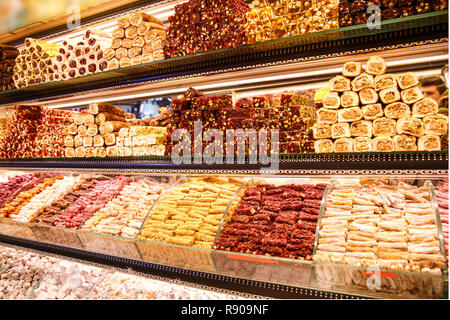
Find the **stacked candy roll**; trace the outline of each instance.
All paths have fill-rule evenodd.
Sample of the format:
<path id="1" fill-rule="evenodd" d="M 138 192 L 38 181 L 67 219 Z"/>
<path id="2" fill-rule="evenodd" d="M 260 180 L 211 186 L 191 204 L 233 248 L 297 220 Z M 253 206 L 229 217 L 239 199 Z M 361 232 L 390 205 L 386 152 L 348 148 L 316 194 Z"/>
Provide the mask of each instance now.
<path id="1" fill-rule="evenodd" d="M 19 51 L 15 47 L 6 45 L 0 45 L 0 91 L 7 90 L 15 88 L 13 77 L 14 72 L 13 71 L 15 64 L 15 58 L 19 55 Z"/>
<path id="2" fill-rule="evenodd" d="M 7 181 L 0 183 L 0 209 L 14 198 L 16 194 L 22 190 L 27 186 L 31 187 L 40 180 L 35 176 L 30 174 L 26 174 L 24 175 L 18 175 L 9 177 Z"/>
<path id="3" fill-rule="evenodd" d="M 124 186 L 130 182 L 130 179 L 122 176 L 119 176 L 112 179 L 103 180 L 98 182 L 90 192 L 84 194 L 68 207 L 64 211 L 64 212 L 55 219 L 55 226 L 65 228 L 78 229 L 83 222 L 88 219 L 98 210 L 102 208 L 111 200 L 118 195 Z"/>
<path id="4" fill-rule="evenodd" d="M 20 50 L 20 54 L 16 57 L 16 64 L 14 67 L 14 73 L 13 77 L 16 88 L 20 88 L 55 80 L 54 79 L 53 59 L 57 54 L 61 45 L 48 43 L 41 40 L 30 38 L 25 38 L 25 49 Z"/>
<path id="5" fill-rule="evenodd" d="M 168 243 L 187 246 L 191 246 L 210 249 L 212 245 L 222 218 L 230 201 L 238 189 L 244 181 L 240 179 L 234 178 L 209 177 L 207 178 L 192 178 L 187 182 L 177 187 L 158 202 L 154 210 L 144 223 L 139 239 Z"/>
<path id="6" fill-rule="evenodd" d="M 365 152 L 419 151 L 430 151 L 441 150 L 441 141 L 440 137 L 448 132 L 448 117 L 442 114 L 438 114 L 438 104 L 434 99 L 424 96 L 420 89 L 418 80 L 414 73 L 388 74 L 386 63 L 381 57 L 371 56 L 364 67 L 361 62 L 345 62 L 342 74 L 331 79 L 329 85 L 330 92 L 322 99 L 323 107 L 317 110 L 317 122 L 313 128 L 316 153 Z"/>
<path id="7" fill-rule="evenodd" d="M 246 13 L 247 22 L 245 28 L 249 43 L 259 42 L 308 33 L 338 28 L 339 14 L 338 15 L 339 0 L 325 0 L 307 1 L 285 0 L 255 0 L 250 5 L 251 11 Z"/>
<path id="8" fill-rule="evenodd" d="M 245 1 L 241 0 L 230 1 L 222 0 L 191 0 L 175 6 L 175 14 L 169 17 L 170 26 L 168 27 L 166 39 L 164 42 L 164 53 L 166 58 L 191 55 L 197 53 L 240 46 L 247 43 L 244 25 L 246 21 L 245 13 L 250 10 Z"/>
<path id="9" fill-rule="evenodd" d="M 100 72 L 105 71 L 108 66 L 108 61 L 105 59 L 104 52 L 111 44 L 111 35 L 108 33 L 100 30 L 88 29 L 83 36 L 81 41 L 74 42 L 64 41 L 63 46 L 59 49 L 59 53 L 54 57 L 52 65 L 55 74 L 54 76 L 54 80 L 63 80 Z"/>
<path id="10" fill-rule="evenodd" d="M 165 144 L 167 133 L 166 127 L 138 126 L 131 126 L 128 128 L 124 128 L 120 129 L 119 134 L 117 138 L 115 147 L 110 147 L 115 149 L 116 156 L 151 156 L 155 155 L 164 156 L 166 147 Z"/>
<path id="11" fill-rule="evenodd" d="M 117 27 L 113 32 L 113 37 L 111 45 L 105 52 L 105 56 L 109 64 L 109 70 L 126 67 L 143 63 L 147 63 L 156 60 L 164 59 L 164 56 L 162 43 L 166 36 L 166 29 L 160 20 L 148 14 L 140 12 L 135 12 L 129 16 L 120 18 L 117 22 Z"/>
<path id="12" fill-rule="evenodd" d="M 140 228 L 151 207 L 159 196 L 168 185 L 160 183 L 144 178 L 139 178 L 123 188 L 117 197 L 108 202 L 105 207 L 94 213 L 92 217 L 86 221 L 79 229 L 82 230 L 133 238 L 137 235 Z"/>

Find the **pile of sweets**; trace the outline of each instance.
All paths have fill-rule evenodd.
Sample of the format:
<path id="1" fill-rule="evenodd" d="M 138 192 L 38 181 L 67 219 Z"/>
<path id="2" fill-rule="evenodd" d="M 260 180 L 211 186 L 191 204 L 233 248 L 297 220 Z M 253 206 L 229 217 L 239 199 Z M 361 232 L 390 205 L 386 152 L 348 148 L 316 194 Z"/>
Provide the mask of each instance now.
<path id="1" fill-rule="evenodd" d="M 247 189 L 238 206 L 234 211 L 228 222 L 222 230 L 216 244 L 215 249 L 254 254 L 265 255 L 297 259 L 312 260 L 316 227 L 322 198 L 326 184 L 297 184 L 280 185 L 260 184 L 258 186 Z"/>
<path id="2" fill-rule="evenodd" d="M 448 245 L 449 237 L 448 230 L 449 232 L 448 219 L 448 190 L 449 192 L 448 185 L 448 181 L 439 181 L 435 189 L 436 196 L 439 208 L 440 217 L 442 225 L 442 229 L 447 260 L 448 262 Z"/>
<path id="3" fill-rule="evenodd" d="M 313 258 L 318 262 L 332 262 L 364 267 L 377 266 L 382 269 L 388 269 L 400 271 L 420 272 L 440 275 L 445 268 L 445 259 L 441 254 L 434 208 L 430 200 L 430 194 L 427 186 L 419 187 L 400 182 L 396 185 L 385 184 L 380 181 L 368 181 L 352 184 L 336 184 L 327 198 L 325 211 L 321 221 L 317 251 Z"/>
<path id="4" fill-rule="evenodd" d="M 94 176 L 96 177 L 91 177 L 80 175 L 76 181 L 75 180 L 72 186 L 73 190 L 64 195 L 50 203 L 40 212 L 33 222 L 40 224 L 51 226 L 55 225 L 57 219 L 64 213 L 65 209 L 73 205 L 78 199 L 83 197 L 85 194 L 89 194 L 94 188 L 97 182 L 105 179 L 104 177 Z"/>
<path id="5" fill-rule="evenodd" d="M 226 129 L 244 129 L 267 130 L 268 140 L 267 146 L 270 154 L 271 146 L 270 129 L 279 129 L 280 153 L 287 153 L 313 152 L 313 140 L 311 127 L 315 120 L 316 109 L 312 105 L 312 93 L 308 91 L 302 92 L 286 92 L 275 95 L 268 95 L 249 98 L 243 98 L 233 104 L 231 95 L 219 95 L 209 96 L 190 87 L 182 99 L 172 99 L 173 114 L 168 129 L 168 137 L 166 154 L 170 156 L 174 143 L 169 139 L 175 129 L 187 129 L 194 140 L 194 121 L 201 121 L 203 133 L 209 129 L 217 129 L 222 133 L 225 141 Z M 246 153 L 249 153 L 248 139 L 246 139 Z M 209 142 L 202 142 L 203 150 Z M 224 153 L 231 152 L 225 148 Z M 192 155 L 194 152 L 194 146 L 192 146 Z M 234 153 L 237 149 L 236 142 Z"/>
<path id="6" fill-rule="evenodd" d="M 25 174 L 23 175 L 18 175 L 9 177 L 7 181 L 0 183 L 0 210 L 5 205 L 11 201 L 17 194 L 19 192 L 25 189 L 27 186 L 31 188 L 35 184 L 40 180 L 36 176 L 29 174 Z"/>
<path id="7" fill-rule="evenodd" d="M 50 109 L 40 106 L 23 106 L 19 105 L 14 108 L 13 117 L 9 125 L 9 131 L 4 139 L 0 141 L 0 158 L 31 158 L 54 157 L 60 157 L 64 155 L 64 139 L 67 131 L 67 127 L 73 122 L 72 117 L 73 113 L 69 111 Z"/>
<path id="8" fill-rule="evenodd" d="M 441 96 L 440 100 L 439 101 L 439 114 L 442 114 L 448 117 L 449 116 L 448 103 L 448 88 Z M 448 150 L 448 131 L 447 133 L 441 136 L 441 149 L 444 150 Z"/>
<path id="9" fill-rule="evenodd" d="M 43 83 L 54 80 L 53 75 L 55 72 L 53 68 L 53 59 L 58 53 L 60 45 L 47 43 L 41 40 L 26 38 L 25 41 L 25 48 L 21 50 L 19 55 L 15 58 L 16 64 L 13 69 L 14 73 L 13 77 L 16 88 L 20 88 Z"/>
<path id="10" fill-rule="evenodd" d="M 165 127 L 141 126 L 131 126 L 128 128 L 121 128 L 116 139 L 116 144 L 113 148 L 117 156 L 164 156 L 166 147 L 165 143 L 167 139 L 167 131 Z"/>
<path id="11" fill-rule="evenodd" d="M 128 177 L 118 176 L 113 178 L 97 182 L 91 191 L 82 195 L 73 203 L 66 208 L 62 214 L 55 219 L 55 226 L 65 228 L 78 229 L 82 223 L 90 218 L 95 212 L 104 207 L 107 203 L 118 195 L 125 185 L 131 181 Z"/>
<path id="12" fill-rule="evenodd" d="M 0 274 L 0 300 L 21 299 L 27 299 L 33 289 L 44 276 L 47 270 L 48 270 L 58 261 L 54 258 L 45 256 L 37 253 L 28 252 L 23 250 L 17 250 L 9 247 L 1 246 L 0 249 L 0 270 L 2 271 Z"/>
<path id="13" fill-rule="evenodd" d="M 33 185 L 30 189 L 24 188 L 28 190 L 21 190 L 20 192 L 13 200 L 6 204 L 4 206 L 0 211 L 0 217 L 3 218 L 13 218 L 11 219 L 17 218 L 19 213 L 20 213 L 22 208 L 26 206 L 34 197 L 43 191 L 47 188 L 51 186 L 56 182 L 56 178 L 44 178 L 38 180 L 38 182 Z"/>
<path id="14" fill-rule="evenodd" d="M 117 24 L 117 28 L 112 32 L 113 36 L 111 47 L 105 51 L 105 56 L 108 61 L 108 65 L 109 70 L 120 68 L 151 62 L 157 60 L 164 59 L 163 44 L 166 34 L 165 28 L 160 20 L 148 14 L 140 12 L 135 12 L 129 16 L 118 19 Z"/>
<path id="15" fill-rule="evenodd" d="M 245 28 L 246 33 L 249 43 L 259 42 L 309 33 L 338 28 L 339 26 L 339 16 L 338 14 L 339 0 L 316 0 L 308 1 L 286 0 L 254 0 L 250 6 L 251 10 L 246 13 L 247 21 Z"/>
<path id="16" fill-rule="evenodd" d="M 13 70 L 16 62 L 15 61 L 16 57 L 19 55 L 19 51 L 15 47 L 6 45 L 0 45 L 0 91 L 14 89 L 15 85 L 13 79 Z"/>
<path id="17" fill-rule="evenodd" d="M 215 238 L 221 220 L 230 201 L 238 189 L 245 181 L 235 178 L 207 177 L 209 178 L 192 178 L 187 182 L 177 187 L 166 195 L 159 201 L 149 217 L 145 221 L 138 239 L 188 246 L 191 246 L 210 249 Z"/>
<path id="18" fill-rule="evenodd" d="M 448 117 L 438 113 L 438 104 L 434 99 L 426 97 L 422 94 L 418 80 L 414 74 L 410 72 L 398 74 L 386 74 L 386 62 L 381 57 L 371 56 L 364 67 L 361 62 L 348 62 L 344 64 L 342 74 L 333 78 L 329 81 L 329 92 L 322 101 L 323 107 L 317 110 L 317 122 L 313 128 L 316 153 L 365 152 L 420 151 L 430 151 L 441 150 L 441 141 L 440 136 L 448 133 Z"/>
<path id="19" fill-rule="evenodd" d="M 139 178 L 125 186 L 118 195 L 118 196 L 107 203 L 105 207 L 94 213 L 91 218 L 86 221 L 79 229 L 83 230 L 120 236 L 124 237 L 133 238 L 137 235 L 142 225 L 152 206 L 160 195 L 169 185 L 143 178 Z"/>
<path id="20" fill-rule="evenodd" d="M 175 6 L 175 14 L 169 17 L 170 25 L 167 30 L 166 38 L 163 43 L 165 58 L 169 58 L 183 56 L 225 48 L 237 47 L 247 43 L 244 26 L 246 22 L 245 13 L 250 9 L 244 0 L 236 0 L 232 1 L 222 0 L 191 0 Z"/>
<path id="21" fill-rule="evenodd" d="M 8 136 L 9 128 L 11 121 L 11 119 L 9 118 L 0 118 L 0 146 L 3 142 L 2 141 Z"/>
<path id="22" fill-rule="evenodd" d="M 366 22 L 371 18 L 378 18 L 382 21 L 397 18 L 409 16 L 431 12 L 444 10 L 448 8 L 448 0 L 372 0 L 368 1 L 360 0 L 340 0 L 339 5 L 339 26 L 342 27 L 367 23 Z M 370 6 L 379 6 L 381 15 L 377 13 L 367 12 Z M 379 16 L 371 17 L 374 15 L 378 15 Z"/>
<path id="23" fill-rule="evenodd" d="M 88 29 L 83 35 L 82 40 L 74 42 L 64 41 L 62 46 L 53 59 L 52 65 L 53 73 L 48 76 L 48 81 L 63 80 L 100 72 L 107 70 L 108 62 L 105 58 L 105 50 L 111 46 L 111 35 L 108 33 L 100 30 Z"/>

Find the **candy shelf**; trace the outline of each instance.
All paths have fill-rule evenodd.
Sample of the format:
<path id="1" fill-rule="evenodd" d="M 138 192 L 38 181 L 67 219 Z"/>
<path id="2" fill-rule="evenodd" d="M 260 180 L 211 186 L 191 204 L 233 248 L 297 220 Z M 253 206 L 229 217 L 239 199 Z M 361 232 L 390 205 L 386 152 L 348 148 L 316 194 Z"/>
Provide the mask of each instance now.
<path id="1" fill-rule="evenodd" d="M 370 29 L 365 25 L 359 25 L 285 38 L 247 45 L 236 48 L 224 49 L 187 56 L 155 61 L 150 63 L 103 72 L 62 81 L 50 82 L 18 89 L 14 89 L 0 92 L 0 106 L 52 98 L 60 98 L 89 91 L 116 89 L 120 87 L 131 87 L 145 83 L 167 81 L 179 78 L 194 77 L 252 67 L 265 64 L 281 64 L 297 59 L 316 58 L 320 56 L 332 56 L 348 54 L 348 48 L 351 47 L 353 52 L 370 49 L 373 51 L 373 43 L 377 43 L 378 48 L 397 46 L 418 43 L 433 40 L 446 39 L 448 32 L 448 10 L 383 21 L 380 29 Z"/>
<path id="2" fill-rule="evenodd" d="M 448 170 L 448 151 L 434 151 L 432 152 L 404 152 L 382 153 L 378 152 L 368 153 L 318 154 L 291 154 L 279 156 L 279 171 L 273 174 L 312 174 L 357 173 L 364 169 L 364 173 L 383 174 L 390 172 L 397 174 L 411 174 L 415 173 L 432 174 L 442 174 Z M 195 157 L 191 159 L 191 164 L 173 164 L 171 157 L 161 156 L 153 157 L 121 157 L 99 158 L 54 158 L 32 159 L 18 159 L 0 160 L 0 168 L 20 170 L 48 170 L 87 171 L 105 172 L 118 170 L 124 172 L 171 173 L 197 173 L 210 174 L 215 173 L 222 174 L 226 173 L 233 174 L 260 174 L 267 167 L 260 163 L 250 164 L 247 158 L 244 164 L 239 164 L 235 157 L 234 164 L 227 164 L 224 158 L 224 164 L 217 164 L 211 165 L 194 163 Z"/>

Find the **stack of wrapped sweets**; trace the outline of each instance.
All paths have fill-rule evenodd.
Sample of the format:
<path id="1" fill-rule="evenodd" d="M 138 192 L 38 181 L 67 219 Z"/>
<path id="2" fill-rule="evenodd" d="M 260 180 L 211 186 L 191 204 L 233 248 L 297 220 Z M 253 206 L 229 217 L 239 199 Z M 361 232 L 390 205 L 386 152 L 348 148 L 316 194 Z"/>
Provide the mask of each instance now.
<path id="1" fill-rule="evenodd" d="M 441 150 L 441 141 L 440 137 L 448 132 L 448 117 L 438 113 L 438 103 L 431 98 L 424 97 L 420 89 L 418 80 L 414 74 L 410 72 L 398 74 L 386 74 L 386 62 L 381 57 L 371 56 L 367 62 L 364 69 L 361 62 L 348 62 L 344 64 L 342 75 L 336 76 L 329 81 L 329 92 L 322 101 L 323 107 L 317 110 L 317 122 L 313 128 L 316 153 L 365 152 L 420 151 L 430 151 Z"/>
<path id="2" fill-rule="evenodd" d="M 81 197 L 91 192 L 94 188 L 97 182 L 106 179 L 103 177 L 91 177 L 80 175 L 74 181 L 72 186 L 72 190 L 66 194 L 56 199 L 52 202 L 45 206 L 41 212 L 39 212 L 37 216 L 33 222 L 41 224 L 50 226 L 54 226 L 57 218 L 63 214 L 66 208 L 70 207 L 73 204 Z"/>
<path id="3" fill-rule="evenodd" d="M 14 73 L 13 78 L 16 88 L 20 88 L 43 83 L 54 80 L 53 59 L 59 51 L 60 45 L 47 43 L 41 40 L 26 38 L 25 41 L 25 48 L 21 50 L 19 55 L 15 58 L 16 64 L 13 69 Z"/>
<path id="4" fill-rule="evenodd" d="M 14 114 L 9 126 L 9 131 L 4 139 L 0 143 L 0 158 L 31 158 L 54 157 L 61 157 L 64 153 L 64 143 L 65 133 L 72 120 L 72 112 L 61 110 L 54 110 L 39 106 L 15 106 Z"/>
<path id="5" fill-rule="evenodd" d="M 111 152 L 112 156 L 164 156 L 166 147 L 165 144 L 167 133 L 166 127 L 138 126 L 131 126 L 129 127 L 120 129 L 115 146 L 111 147 Z"/>
<path id="6" fill-rule="evenodd" d="M 80 113 L 75 113 L 73 119 L 73 123 L 69 126 L 64 140 L 65 152 L 65 157 L 101 157 L 112 156 L 111 148 L 115 145 L 119 130 L 130 125 L 127 119 L 131 118 L 133 114 L 127 114 L 122 108 L 106 103 L 91 103 L 89 108 Z"/>
<path id="7" fill-rule="evenodd" d="M 17 214 L 9 216 L 12 219 L 18 221 L 27 222 L 31 222 L 35 220 L 35 218 L 51 205 L 54 201 L 58 200 L 74 190 L 77 186 L 77 185 L 81 183 L 82 179 L 80 176 L 75 177 L 73 176 L 67 176 L 65 177 L 59 176 L 54 177 L 55 183 L 47 188 L 43 191 L 30 200 L 30 202 L 23 207 L 21 209 Z"/>
<path id="8" fill-rule="evenodd" d="M 157 116 L 146 118 L 142 120 L 144 124 L 148 126 L 159 127 L 166 127 L 170 124 L 170 120 L 173 114 L 173 110 L 166 107 L 160 107 L 158 111 L 159 111 Z"/>
<path id="9" fill-rule="evenodd" d="M 101 30 L 89 29 L 84 33 L 82 40 L 74 42 L 64 41 L 58 52 L 53 58 L 51 67 L 54 72 L 48 76 L 48 81 L 65 80 L 77 77 L 100 72 L 107 70 L 108 66 L 108 62 L 105 56 L 106 50 L 111 44 L 111 35 L 108 33 Z"/>
<path id="10" fill-rule="evenodd" d="M 192 54 L 226 48 L 238 47 L 247 43 L 244 25 L 246 22 L 245 12 L 249 11 L 249 7 L 244 0 L 227 1 L 225 0 L 191 0 L 175 6 L 175 14 L 169 17 L 170 25 L 167 30 L 166 38 L 163 43 L 165 58 L 192 55 Z"/>
<path id="11" fill-rule="evenodd" d="M 371 18 L 378 18 L 382 20 L 380 21 L 403 17 L 431 12 L 444 10 L 448 8 L 448 0 L 372 0 L 368 1 L 358 0 L 340 0 L 339 5 L 339 26 L 342 27 L 367 23 L 366 22 Z M 379 13 L 374 12 L 372 14 L 369 9 L 370 6 L 378 6 L 380 9 Z M 373 15 L 381 15 L 380 17 L 370 17 Z"/>
<path id="12" fill-rule="evenodd" d="M 231 199 L 244 181 L 237 178 L 207 177 L 209 178 L 192 178 L 187 182 L 177 187 L 161 199 L 144 223 L 141 232 L 138 237 L 139 239 L 187 246 L 191 246 L 211 249 L 215 237 L 221 220 Z"/>
<path id="13" fill-rule="evenodd" d="M 246 190 L 238 206 L 231 215 L 227 215 L 228 222 L 222 230 L 216 242 L 215 249 L 254 254 L 306 260 L 312 260 L 316 227 L 318 219 L 321 202 L 326 184 L 281 185 L 261 184 Z"/>
<path id="14" fill-rule="evenodd" d="M 0 91 L 14 89 L 15 85 L 13 79 L 13 70 L 16 62 L 15 61 L 16 57 L 19 55 L 19 51 L 15 47 L 6 45 L 0 45 Z"/>
<path id="15" fill-rule="evenodd" d="M 444 242 L 446 253 L 446 257 L 448 262 L 448 245 L 449 237 L 448 230 L 449 232 L 448 219 L 448 191 L 449 191 L 448 186 L 448 181 L 439 181 L 435 187 L 435 191 L 439 209 L 440 217 L 442 225 L 442 230 L 444 238 Z"/>
<path id="16" fill-rule="evenodd" d="M 320 0 L 306 1 L 284 0 L 254 0 L 250 6 L 251 10 L 246 13 L 247 21 L 245 28 L 246 33 L 249 43 L 253 43 L 309 33 L 338 28 L 339 26 L 339 0 Z"/>
<path id="17" fill-rule="evenodd" d="M 439 109 L 438 113 L 444 115 L 448 117 L 449 116 L 448 103 L 448 88 L 441 96 L 438 103 L 439 105 Z M 441 146 L 442 150 L 448 150 L 448 131 L 447 133 L 441 136 Z"/>
<path id="18" fill-rule="evenodd" d="M 40 181 L 36 176 L 29 174 L 19 175 L 9 177 L 7 181 L 0 183 L 0 209 L 12 200 L 18 192 L 27 188 L 30 188 Z"/>
<path id="19" fill-rule="evenodd" d="M 445 268 L 445 258 L 441 255 L 435 213 L 431 202 L 428 187 L 419 187 L 400 182 L 396 186 L 368 180 L 353 184 L 336 184 L 327 198 L 325 212 L 320 224 L 319 240 L 314 260 L 320 262 L 340 263 L 362 267 L 377 266 L 382 269 L 388 269 L 402 271 L 430 273 L 440 275 Z"/>
<path id="20" fill-rule="evenodd" d="M 151 207 L 159 196 L 169 185 L 153 181 L 147 178 L 140 178 L 125 186 L 118 195 L 118 196 L 107 203 L 105 207 L 94 213 L 90 219 L 86 220 L 80 228 L 82 230 L 108 234 L 125 237 L 133 238 L 138 234 L 139 230 Z"/>
<path id="21" fill-rule="evenodd" d="M 104 207 L 107 203 L 118 195 L 125 185 L 129 183 L 131 179 L 121 176 L 97 182 L 91 191 L 82 195 L 73 203 L 66 208 L 63 213 L 56 218 L 54 223 L 57 227 L 74 229 L 78 229 L 82 223 L 91 217 L 95 212 Z"/>
<path id="22" fill-rule="evenodd" d="M 163 42 L 166 36 L 166 29 L 160 20 L 152 16 L 142 12 L 135 12 L 129 16 L 118 19 L 117 24 L 117 28 L 112 32 L 113 36 L 111 46 L 105 52 L 105 57 L 108 61 L 108 68 L 109 70 L 131 66 L 154 61 L 164 59 Z"/>
<path id="23" fill-rule="evenodd" d="M 20 192 L 13 200 L 6 204 L 4 206 L 0 211 L 0 218 L 14 218 L 18 215 L 22 208 L 26 206 L 34 197 L 46 189 L 54 184 L 56 180 L 55 178 L 44 178 L 38 180 L 38 182 L 33 185 L 30 189 L 26 190 L 21 190 Z"/>

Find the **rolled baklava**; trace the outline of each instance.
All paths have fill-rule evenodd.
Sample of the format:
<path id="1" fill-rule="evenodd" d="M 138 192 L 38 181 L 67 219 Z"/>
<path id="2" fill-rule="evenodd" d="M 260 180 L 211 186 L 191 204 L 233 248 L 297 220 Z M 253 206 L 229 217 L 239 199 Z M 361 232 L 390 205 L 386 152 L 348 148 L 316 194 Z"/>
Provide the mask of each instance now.
<path id="1" fill-rule="evenodd" d="M 330 91 L 340 92 L 349 91 L 351 90 L 351 83 L 350 79 L 343 76 L 337 76 L 329 80 L 329 85 Z"/>
<path id="2" fill-rule="evenodd" d="M 349 123 L 336 123 L 331 126 L 331 136 L 333 139 L 344 138 L 349 138 L 350 136 L 350 128 Z"/>
<path id="3" fill-rule="evenodd" d="M 395 151 L 417 151 L 417 138 L 413 136 L 407 135 L 397 135 L 393 137 Z"/>
<path id="4" fill-rule="evenodd" d="M 315 138 L 316 140 L 323 139 L 327 139 L 331 138 L 332 132 L 331 127 L 330 125 L 322 124 L 317 124 L 317 123 L 312 127 L 313 133 L 314 140 Z"/>
<path id="5" fill-rule="evenodd" d="M 405 118 L 397 120 L 397 132 L 399 135 L 402 134 L 406 134 L 414 136 L 419 137 L 424 135 L 424 125 L 421 119 L 411 117 L 407 118 Z"/>
<path id="6" fill-rule="evenodd" d="M 391 74 L 385 74 L 383 75 L 379 75 L 374 78 L 374 90 L 379 91 L 390 88 L 396 88 L 397 86 L 397 80 L 395 75 Z"/>
<path id="7" fill-rule="evenodd" d="M 378 93 L 372 88 L 366 88 L 359 91 L 359 96 L 360 100 L 363 105 L 372 104 L 374 104 L 378 102 Z"/>
<path id="8" fill-rule="evenodd" d="M 391 137 L 396 135 L 397 133 L 397 122 L 393 119 L 391 119 L 383 117 L 384 118 L 379 118 L 373 121 L 373 135 L 376 136 L 387 136 Z"/>
<path id="9" fill-rule="evenodd" d="M 367 137 L 357 137 L 353 140 L 354 144 L 354 152 L 370 152 L 373 150 L 372 145 L 372 139 Z"/>
<path id="10" fill-rule="evenodd" d="M 387 67 L 386 63 L 384 59 L 378 56 L 374 56 L 370 57 L 366 64 L 365 68 L 365 72 L 371 75 L 380 75 L 385 74 Z"/>
<path id="11" fill-rule="evenodd" d="M 392 152 L 395 150 L 394 143 L 391 137 L 387 136 L 381 136 L 374 138 L 372 142 L 372 148 L 374 152 Z"/>
<path id="12" fill-rule="evenodd" d="M 352 90 L 358 92 L 365 88 L 373 88 L 373 76 L 366 73 L 362 73 L 351 81 Z"/>
<path id="13" fill-rule="evenodd" d="M 338 122 L 338 111 L 336 110 L 331 110 L 323 107 L 316 111 L 317 117 L 317 123 L 320 124 L 326 124 L 330 125 Z"/>
<path id="14" fill-rule="evenodd" d="M 427 135 L 442 135 L 447 133 L 448 131 L 448 117 L 442 114 L 437 114 L 433 115 L 427 116 L 423 118 L 424 129 L 424 133 Z"/>
<path id="15" fill-rule="evenodd" d="M 358 62 L 346 62 L 344 65 L 343 70 L 342 72 L 343 76 L 352 78 L 357 76 L 361 74 L 363 69 L 362 67 L 362 63 Z"/>
<path id="16" fill-rule="evenodd" d="M 353 152 L 353 139 L 349 138 L 340 138 L 334 141 L 333 152 L 337 153 L 352 152 Z"/>
<path id="17" fill-rule="evenodd" d="M 374 104 L 366 105 L 362 107 L 363 115 L 364 119 L 367 120 L 374 120 L 378 118 L 383 117 L 383 109 L 381 104 L 379 103 Z"/>
<path id="18" fill-rule="evenodd" d="M 362 109 L 358 107 L 349 107 L 351 108 L 347 108 L 338 110 L 338 122 L 352 122 L 357 121 L 362 119 L 363 115 Z"/>
<path id="19" fill-rule="evenodd" d="M 422 99 L 424 97 L 422 92 L 420 88 L 417 86 L 402 90 L 401 95 L 402 100 L 404 103 L 411 104 L 415 103 Z"/>
<path id="20" fill-rule="evenodd" d="M 412 87 L 413 87 L 419 84 L 419 82 L 417 78 L 414 73 L 410 72 L 406 72 L 408 73 L 403 73 L 398 75 L 397 78 L 398 85 L 402 90 L 405 89 Z"/>
<path id="21" fill-rule="evenodd" d="M 373 135 L 373 126 L 371 121 L 360 120 L 362 121 L 357 121 L 350 124 L 350 133 L 352 137 L 366 137 L 371 138 Z"/>
<path id="22" fill-rule="evenodd" d="M 332 153 L 333 151 L 333 141 L 329 139 L 324 139 L 320 140 L 316 140 L 314 143 L 315 153 Z"/>
<path id="23" fill-rule="evenodd" d="M 359 98 L 358 93 L 351 91 L 347 91 L 343 92 L 340 98 L 341 100 L 341 106 L 344 108 L 352 107 L 356 107 L 359 106 Z"/>
<path id="24" fill-rule="evenodd" d="M 322 101 L 322 103 L 325 108 L 332 109 L 337 109 L 339 108 L 341 104 L 341 100 L 338 92 L 328 92 L 330 93 L 326 94 Z"/>
<path id="25" fill-rule="evenodd" d="M 414 104 L 412 108 L 412 115 L 415 117 L 422 118 L 426 116 L 437 114 L 439 109 L 438 103 L 433 99 L 428 97 L 425 98 L 415 103 Z"/>
<path id="26" fill-rule="evenodd" d="M 398 101 L 400 101 L 401 97 L 399 90 L 396 88 L 390 88 L 379 91 L 379 95 L 381 100 L 384 104 L 389 104 Z"/>
<path id="27" fill-rule="evenodd" d="M 406 104 L 402 102 L 396 102 L 389 104 L 385 107 L 384 111 L 385 117 L 393 119 L 397 119 L 410 117 L 411 113 L 411 109 L 410 109 L 409 105 Z"/>
<path id="28" fill-rule="evenodd" d="M 420 137 L 418 140 L 418 150 L 421 151 L 437 151 L 441 150 L 441 144 L 440 137 L 435 135 L 427 135 Z"/>

